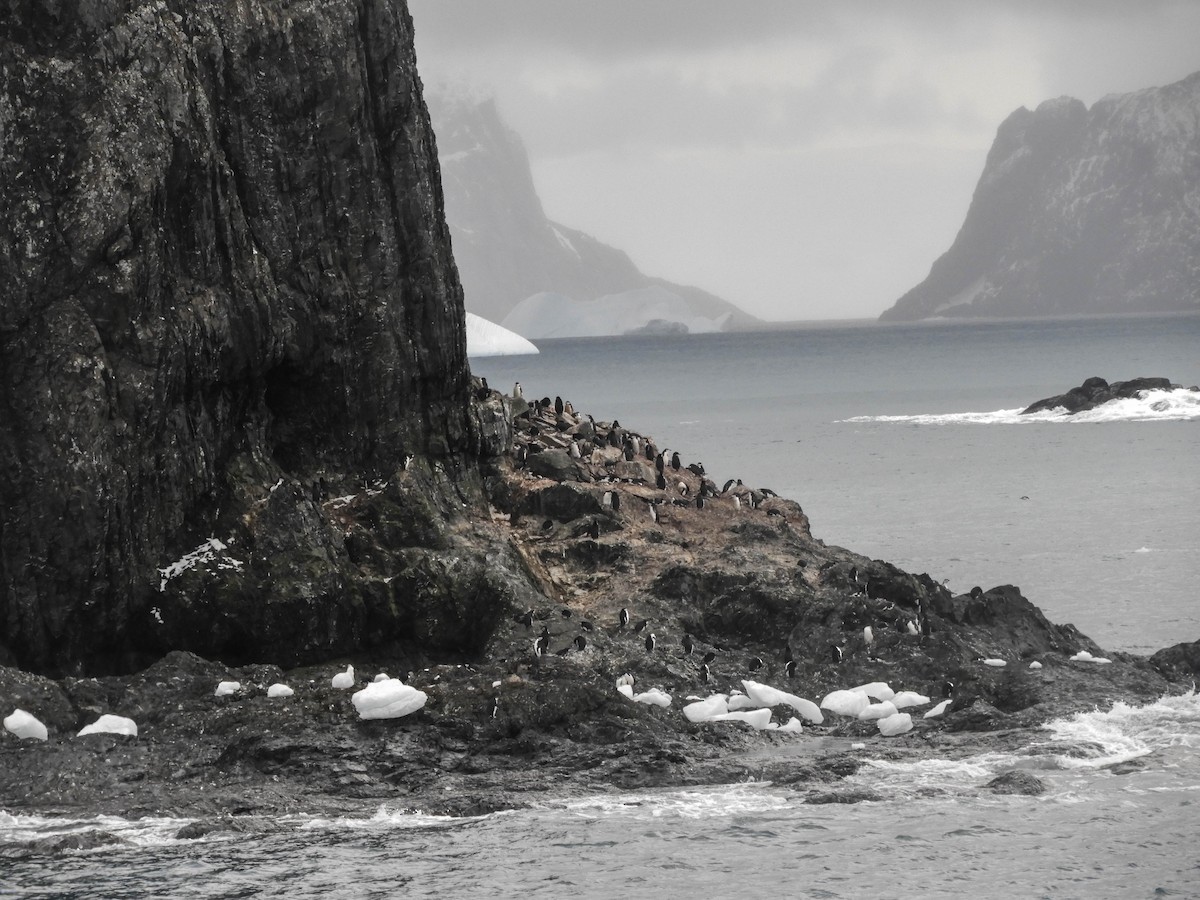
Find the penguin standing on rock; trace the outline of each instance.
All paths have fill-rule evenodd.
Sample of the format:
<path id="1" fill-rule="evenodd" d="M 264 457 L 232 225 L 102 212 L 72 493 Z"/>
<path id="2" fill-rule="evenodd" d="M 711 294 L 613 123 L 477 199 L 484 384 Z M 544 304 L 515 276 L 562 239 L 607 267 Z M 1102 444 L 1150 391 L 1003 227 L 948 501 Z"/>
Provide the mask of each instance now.
<path id="1" fill-rule="evenodd" d="M 649 620 L 647 619 L 642 619 L 634 628 L 634 633 L 641 633 L 648 626 Z"/>
<path id="2" fill-rule="evenodd" d="M 678 471 L 682 468 L 681 459 L 678 452 L 673 452 L 671 458 L 671 466 L 673 470 Z"/>
<path id="3" fill-rule="evenodd" d="M 790 679 L 794 677 L 797 663 L 794 659 L 789 659 L 785 665 L 785 669 L 786 677 Z"/>
<path id="4" fill-rule="evenodd" d="M 755 672 L 762 668 L 764 663 L 760 657 L 755 656 L 750 661 L 748 666 L 749 672 Z"/>
<path id="5" fill-rule="evenodd" d="M 645 647 L 648 652 L 653 652 L 656 644 L 656 637 L 654 633 L 650 633 L 645 640 Z"/>
<path id="6" fill-rule="evenodd" d="M 694 645 L 690 635 L 685 633 L 681 641 L 684 655 L 691 655 L 694 649 Z"/>
<path id="7" fill-rule="evenodd" d="M 702 681 L 704 684 L 708 684 L 710 679 L 710 670 L 708 664 L 702 664 L 700 671 Z"/>
<path id="8" fill-rule="evenodd" d="M 843 652 L 840 646 L 834 645 L 830 645 L 831 661 L 835 664 L 841 663 L 843 659 Z"/>
<path id="9" fill-rule="evenodd" d="M 630 614 L 628 608 L 622 608 L 619 613 L 620 630 L 624 630 L 628 626 L 630 619 Z"/>

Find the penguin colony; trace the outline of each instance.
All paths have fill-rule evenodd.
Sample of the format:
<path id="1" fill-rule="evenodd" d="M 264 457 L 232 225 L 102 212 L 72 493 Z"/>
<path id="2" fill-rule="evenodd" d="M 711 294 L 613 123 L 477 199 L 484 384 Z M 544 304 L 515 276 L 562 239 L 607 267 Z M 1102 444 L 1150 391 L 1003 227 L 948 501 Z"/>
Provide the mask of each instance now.
<path id="1" fill-rule="evenodd" d="M 703 515 L 715 507 L 735 516 L 759 517 L 772 528 L 789 528 L 792 521 L 807 523 L 798 504 L 782 500 L 770 488 L 751 488 L 738 478 L 730 478 L 718 487 L 700 462 L 686 463 L 678 450 L 658 447 L 652 439 L 621 426 L 618 421 L 604 422 L 578 412 L 563 397 L 545 397 L 526 404 L 514 389 L 512 461 L 516 470 L 531 480 L 573 481 L 596 497 L 596 513 L 573 520 L 569 534 L 576 539 L 600 543 L 605 535 L 637 524 L 644 528 L 669 528 L 689 515 Z M 594 627 L 613 640 L 637 640 L 652 657 L 667 654 L 689 667 L 695 681 L 706 684 L 714 677 L 716 664 L 731 678 L 757 672 L 793 680 L 799 666 L 789 645 L 781 654 L 765 648 L 756 653 L 729 653 L 714 645 L 704 648 L 692 633 L 674 637 L 663 634 L 663 623 L 650 633 L 650 618 L 635 617 L 629 606 L 622 606 L 616 614 L 584 611 L 578 626 L 589 631 Z M 889 634 L 922 640 L 929 635 L 929 624 L 923 608 L 917 617 L 896 615 L 885 622 L 873 620 L 866 604 L 875 599 L 869 574 L 854 568 L 821 573 L 845 595 L 861 600 L 862 622 L 844 624 L 841 641 L 815 653 L 809 647 L 810 664 L 836 667 L 851 656 L 875 660 L 882 643 L 876 631 L 890 625 Z M 572 628 L 552 634 L 544 624 L 532 647 L 534 659 L 585 653 L 591 644 Z M 567 524 L 545 519 L 538 534 L 560 539 Z M 526 631 L 533 632 L 534 620 L 549 617 L 530 609 L 515 619 Z M 552 465 L 539 465 L 536 456 L 559 451 Z M 699 646 L 703 657 L 691 662 Z"/>

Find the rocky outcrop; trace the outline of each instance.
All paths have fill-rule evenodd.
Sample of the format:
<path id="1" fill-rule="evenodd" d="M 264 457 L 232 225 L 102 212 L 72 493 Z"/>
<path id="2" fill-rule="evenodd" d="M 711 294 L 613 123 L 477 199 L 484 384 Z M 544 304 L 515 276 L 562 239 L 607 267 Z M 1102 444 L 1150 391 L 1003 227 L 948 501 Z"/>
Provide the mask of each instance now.
<path id="1" fill-rule="evenodd" d="M 527 154 L 519 137 L 502 120 L 493 100 L 475 98 L 460 91 L 431 92 L 429 103 L 438 139 L 446 202 L 446 212 L 469 311 L 501 323 L 519 302 L 540 293 L 554 294 L 577 301 L 590 301 L 609 295 L 622 295 L 652 287 L 683 299 L 696 315 L 716 318 L 731 312 L 734 328 L 759 321 L 717 297 L 694 287 L 678 285 L 642 274 L 626 253 L 577 230 L 551 221 L 545 215 L 534 184 Z"/>
<path id="2" fill-rule="evenodd" d="M 1168 379 L 1160 377 L 1141 377 L 1129 380 L 1109 383 L 1100 377 L 1093 377 L 1084 381 L 1082 385 L 1072 389 L 1065 394 L 1043 399 L 1035 402 L 1022 411 L 1022 415 L 1051 410 L 1062 409 L 1071 414 L 1089 410 L 1114 400 L 1137 398 L 1148 390 L 1167 391 L 1179 389 L 1180 385 L 1171 383 Z"/>
<path id="3" fill-rule="evenodd" d="M 0 40 L 0 184 L 0 284 L 0 643 L 8 660 L 34 669 L 108 671 L 142 666 L 168 649 L 188 648 L 234 660 L 253 657 L 291 663 L 359 645 L 370 634 L 404 635 L 386 579 L 411 567 L 394 546 L 354 536 L 359 515 L 378 515 L 395 540 L 446 551 L 445 524 L 483 498 L 475 468 L 479 439 L 470 424 L 461 295 L 443 217 L 436 153 L 414 60 L 411 23 L 402 0 L 333 0 L 301 5 L 265 0 L 236 5 L 140 0 L 13 1 L 6 5 Z"/>
<path id="4" fill-rule="evenodd" d="M 1044 102 L 1035 111 L 1019 108 L 1000 126 L 963 225 L 951 248 L 933 264 L 929 276 L 880 317 L 887 322 L 937 317 L 1023 317 L 1200 309 L 1200 224 L 1193 212 L 1200 203 L 1200 72 L 1174 84 L 1101 99 L 1088 110 L 1080 101 L 1065 97 Z"/>

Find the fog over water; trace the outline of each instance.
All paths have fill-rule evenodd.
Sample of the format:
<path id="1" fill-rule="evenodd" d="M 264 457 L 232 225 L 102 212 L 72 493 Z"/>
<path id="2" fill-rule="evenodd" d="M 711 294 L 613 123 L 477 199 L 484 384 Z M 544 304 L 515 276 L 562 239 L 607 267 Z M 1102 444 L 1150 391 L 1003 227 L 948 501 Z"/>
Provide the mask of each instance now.
<path id="1" fill-rule="evenodd" d="M 1092 104 L 1102 96 L 1171 83 L 1200 68 L 1200 4 L 1184 0 L 1143 3 L 1011 0 L 983 5 L 936 0 L 896 5 L 855 2 L 826 4 L 772 0 L 747 5 L 688 0 L 490 3 L 486 0 L 411 0 L 420 69 L 427 87 L 458 81 L 495 96 L 505 120 L 524 138 L 546 214 L 630 253 L 645 273 L 705 288 L 765 319 L 873 318 L 921 280 L 958 232 L 997 128 L 1012 110 L 1066 94 Z"/>

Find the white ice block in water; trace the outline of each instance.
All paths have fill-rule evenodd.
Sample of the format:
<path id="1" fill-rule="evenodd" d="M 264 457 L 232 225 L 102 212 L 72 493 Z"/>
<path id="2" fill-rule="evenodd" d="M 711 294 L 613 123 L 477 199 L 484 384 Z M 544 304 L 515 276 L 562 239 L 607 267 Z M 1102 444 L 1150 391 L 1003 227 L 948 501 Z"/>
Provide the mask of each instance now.
<path id="1" fill-rule="evenodd" d="M 78 731 L 78 736 L 105 733 L 119 734 L 134 737 L 138 736 L 138 728 L 134 720 L 126 717 L 108 714 L 103 714 L 96 721 Z"/>
<path id="2" fill-rule="evenodd" d="M 930 703 L 931 699 L 928 697 L 912 691 L 901 691 L 894 696 L 891 701 L 897 710 L 923 705 Z"/>
<path id="3" fill-rule="evenodd" d="M 888 701 L 893 699 L 895 693 L 886 682 L 873 682 L 849 689 L 857 692 L 864 693 L 868 696 L 878 701 Z"/>
<path id="4" fill-rule="evenodd" d="M 46 726 L 31 714 L 18 708 L 3 720 L 4 728 L 19 738 L 46 741 L 48 737 L 48 732 Z"/>
<path id="5" fill-rule="evenodd" d="M 896 706 L 890 701 L 884 701 L 879 703 L 870 705 L 859 713 L 858 718 L 865 721 L 877 720 L 889 717 L 895 715 L 898 711 Z"/>
<path id="6" fill-rule="evenodd" d="M 333 688 L 343 690 L 353 687 L 355 683 L 355 673 L 352 665 L 348 665 L 346 670 L 333 676 L 331 683 Z"/>
<path id="7" fill-rule="evenodd" d="M 741 680 L 748 696 L 760 706 L 772 707 L 783 705 L 789 706 L 808 721 L 819 724 L 823 722 L 823 715 L 815 703 L 791 693 L 749 680 Z"/>
<path id="8" fill-rule="evenodd" d="M 952 701 L 949 698 L 940 702 L 935 706 L 924 714 L 924 718 L 928 719 L 929 718 L 940 717 L 950 705 Z"/>
<path id="9" fill-rule="evenodd" d="M 838 690 L 830 693 L 821 701 L 820 708 L 839 715 L 856 717 L 871 703 L 867 694 L 856 690 Z"/>
<path id="10" fill-rule="evenodd" d="M 653 689 L 635 695 L 631 698 L 636 702 L 650 705 L 654 705 L 665 708 L 671 706 L 672 700 L 670 695 L 659 689 Z"/>
<path id="11" fill-rule="evenodd" d="M 913 724 L 910 714 L 906 713 L 898 713 L 884 718 L 879 719 L 877 723 L 881 735 L 886 736 L 894 736 L 905 733 L 912 730 Z"/>
<path id="12" fill-rule="evenodd" d="M 992 667 L 1004 667 L 1008 664 L 1005 660 L 996 658 L 989 658 L 982 660 L 983 664 Z"/>
<path id="13" fill-rule="evenodd" d="M 286 698 L 294 695 L 295 691 L 290 687 L 281 683 L 276 683 L 269 686 L 267 693 L 268 698 Z"/>
<path id="14" fill-rule="evenodd" d="M 691 722 L 696 723 L 709 720 L 712 716 L 721 715 L 728 713 L 728 698 L 723 693 L 710 696 L 706 699 L 686 705 L 683 709 L 684 716 Z"/>
<path id="15" fill-rule="evenodd" d="M 219 697 L 232 695 L 238 692 L 241 688 L 240 682 L 236 681 L 221 681 L 216 688 L 214 694 Z"/>
<path id="16" fill-rule="evenodd" d="M 403 717 L 421 709 L 427 702 L 427 693 L 403 684 L 397 680 L 388 681 L 370 684 L 352 696 L 352 701 L 361 719 L 382 719 Z"/>

